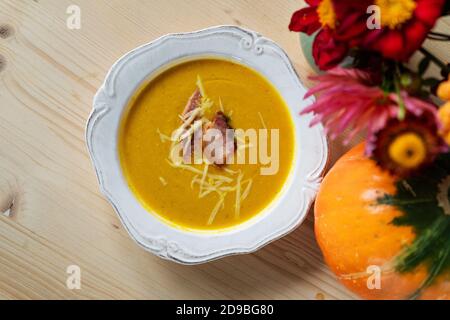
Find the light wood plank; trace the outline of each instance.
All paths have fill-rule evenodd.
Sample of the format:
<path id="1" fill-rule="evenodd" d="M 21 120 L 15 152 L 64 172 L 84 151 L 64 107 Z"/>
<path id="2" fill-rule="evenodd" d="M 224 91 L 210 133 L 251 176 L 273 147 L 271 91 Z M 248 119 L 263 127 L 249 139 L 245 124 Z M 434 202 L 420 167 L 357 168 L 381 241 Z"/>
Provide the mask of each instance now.
<path id="1" fill-rule="evenodd" d="M 99 193 L 97 182 L 85 147 L 84 136 L 85 123 L 90 111 L 93 96 L 113 62 L 129 50 L 169 32 L 190 31 L 220 24 L 235 24 L 256 30 L 278 42 L 290 55 L 302 79 L 306 81 L 311 69 L 306 63 L 299 48 L 298 34 L 287 31 L 290 15 L 300 6 L 298 1 L 260 1 L 250 0 L 216 1 L 198 0 L 194 1 L 48 0 L 0 0 L 0 25 L 9 28 L 4 38 L 0 36 L 0 212 L 9 211 L 9 216 L 0 214 L 0 298 L 55 299 L 133 298 L 166 299 L 209 298 L 314 299 L 322 294 L 327 299 L 355 298 L 339 284 L 324 264 L 314 238 L 312 216 L 293 233 L 251 255 L 230 257 L 201 266 L 183 266 L 161 260 L 142 250 L 129 238 L 113 210 Z M 66 289 L 66 267 L 72 264 L 80 265 L 82 272 L 82 290 Z M 69 30 L 66 26 L 66 8 L 72 4 L 80 5 L 82 12 L 82 30 Z M 450 51 L 441 44 L 430 43 L 429 48 L 448 62 Z M 449 21 L 440 23 L 439 28 L 449 30 Z M 335 155 L 345 149 L 334 144 Z"/>

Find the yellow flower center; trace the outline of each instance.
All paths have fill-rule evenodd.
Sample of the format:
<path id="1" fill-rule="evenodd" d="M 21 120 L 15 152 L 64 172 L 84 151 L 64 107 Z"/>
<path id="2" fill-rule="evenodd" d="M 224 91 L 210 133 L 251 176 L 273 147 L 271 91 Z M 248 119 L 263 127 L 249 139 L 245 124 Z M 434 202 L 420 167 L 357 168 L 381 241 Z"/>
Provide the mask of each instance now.
<path id="1" fill-rule="evenodd" d="M 413 15 L 414 11 L 416 7 L 416 2 L 413 0 L 376 0 L 375 3 L 380 9 L 381 17 L 381 25 L 384 27 L 389 27 L 390 29 L 394 29 L 398 26 L 411 19 Z"/>
<path id="2" fill-rule="evenodd" d="M 425 143 L 421 137 L 417 133 L 407 132 L 409 133 L 404 133 L 395 138 L 390 145 L 388 150 L 390 158 L 402 167 L 410 169 L 418 167 L 425 160 L 427 151 Z"/>
<path id="3" fill-rule="evenodd" d="M 328 27 L 332 29 L 336 28 L 335 27 L 336 21 L 336 16 L 334 11 L 333 4 L 332 0 L 322 0 L 319 5 L 317 9 L 318 17 L 319 15 L 319 20 L 323 27 Z"/>

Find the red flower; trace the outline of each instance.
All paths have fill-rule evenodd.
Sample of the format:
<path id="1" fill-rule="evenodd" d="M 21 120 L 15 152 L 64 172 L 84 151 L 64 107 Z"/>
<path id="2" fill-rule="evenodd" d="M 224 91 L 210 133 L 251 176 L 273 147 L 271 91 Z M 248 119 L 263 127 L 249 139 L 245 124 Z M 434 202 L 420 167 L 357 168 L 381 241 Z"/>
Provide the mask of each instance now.
<path id="1" fill-rule="evenodd" d="M 295 12 L 292 17 L 289 27 L 289 30 L 293 31 L 307 33 L 305 34 L 311 35 L 322 27 L 322 25 L 319 20 L 319 17 L 317 12 L 317 8 L 321 0 L 305 0 L 310 6 L 301 9 Z"/>
<path id="2" fill-rule="evenodd" d="M 426 38 L 427 34 L 434 26 L 437 19 L 441 16 L 445 2 L 445 0 L 400 0 L 393 4 L 392 1 L 380 0 L 374 0 L 373 3 L 379 6 L 381 17 L 381 29 L 375 30 L 367 30 L 361 45 L 367 49 L 380 52 L 384 57 L 400 61 L 407 61 L 415 51 L 419 49 Z M 360 13 L 364 16 L 364 11 Z"/>
<path id="3" fill-rule="evenodd" d="M 339 64 L 344 59 L 348 52 L 349 47 L 345 42 L 337 41 L 334 36 L 334 30 L 337 22 L 334 10 L 334 4 L 332 0 L 305 0 L 310 6 L 299 10 L 293 14 L 289 27 L 290 31 L 302 32 L 311 35 L 320 29 L 320 31 L 316 36 L 313 43 L 313 57 L 317 66 L 322 70 L 327 70 Z"/>
<path id="4" fill-rule="evenodd" d="M 352 0 L 306 0 L 309 6 L 294 13 L 289 26 L 290 31 L 303 32 L 310 35 L 319 30 L 329 32 L 325 35 L 320 35 L 319 43 L 313 43 L 316 49 L 313 55 L 318 66 L 322 69 L 327 69 L 338 64 L 345 57 L 341 54 L 349 48 L 358 47 L 379 52 L 387 58 L 399 61 L 407 61 L 415 51 L 420 48 L 428 33 L 434 26 L 437 19 L 442 15 L 446 0 Z M 367 22 L 370 17 L 366 10 L 372 5 L 376 5 L 379 9 L 381 24 L 379 29 L 368 30 Z M 319 58 L 319 50 L 324 50 L 325 52 Z M 331 55 L 332 50 L 337 51 Z"/>
<path id="5" fill-rule="evenodd" d="M 352 0 L 334 0 L 334 8 L 336 15 L 336 17 L 339 22 L 336 27 L 335 34 L 336 39 L 347 43 L 351 48 L 359 45 L 363 37 L 368 30 L 367 25 L 367 19 L 368 17 L 366 13 L 368 7 L 373 4 L 374 0 L 360 0 L 356 1 Z"/>
<path id="6" fill-rule="evenodd" d="M 327 70 L 332 68 L 336 66 L 347 56 L 348 52 L 348 46 L 344 42 L 340 42 L 335 39 L 332 34 L 330 30 L 325 29 L 318 33 L 313 43 L 313 56 L 317 65 L 318 65 L 321 70 Z"/>

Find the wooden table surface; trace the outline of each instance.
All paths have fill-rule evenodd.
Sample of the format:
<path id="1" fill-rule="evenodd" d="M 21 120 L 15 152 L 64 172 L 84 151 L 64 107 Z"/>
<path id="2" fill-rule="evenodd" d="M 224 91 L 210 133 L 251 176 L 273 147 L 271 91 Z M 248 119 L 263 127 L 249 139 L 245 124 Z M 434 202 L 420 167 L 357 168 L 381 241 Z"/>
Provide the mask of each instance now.
<path id="1" fill-rule="evenodd" d="M 298 35 L 287 30 L 290 15 L 301 5 L 301 1 L 276 0 L 268 1 L 246 0 L 225 1 L 193 0 L 0 0 L 0 298 L 71 299 L 115 298 L 130 299 L 344 299 L 356 298 L 340 285 L 324 264 L 314 238 L 312 213 L 298 230 L 252 254 L 230 257 L 199 266 L 184 266 L 162 260 L 139 248 L 126 233 L 112 208 L 101 195 L 85 144 L 84 131 L 93 96 L 114 61 L 131 49 L 167 33 L 189 31 L 220 24 L 235 24 L 255 30 L 276 41 L 288 52 L 303 80 L 311 73 L 300 52 Z M 66 287 L 67 269 L 72 264 L 81 268 L 81 290 L 71 290 Z M 66 24 L 68 7 L 74 4 L 81 8 L 81 30 L 70 30 Z M 448 44 L 427 43 L 427 47 L 441 58 L 449 62 L 450 49 Z M 450 30 L 449 20 L 440 23 L 439 28 Z M 343 151 L 334 143 L 334 159 Z"/>

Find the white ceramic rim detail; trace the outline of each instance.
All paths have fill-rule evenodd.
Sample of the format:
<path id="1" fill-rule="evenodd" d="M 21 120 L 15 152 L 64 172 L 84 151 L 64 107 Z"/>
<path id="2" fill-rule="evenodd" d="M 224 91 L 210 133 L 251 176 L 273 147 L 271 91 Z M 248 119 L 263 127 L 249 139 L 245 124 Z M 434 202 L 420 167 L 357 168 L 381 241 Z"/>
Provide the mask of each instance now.
<path id="1" fill-rule="evenodd" d="M 313 98 L 302 100 L 306 91 L 286 53 L 274 42 L 253 31 L 234 26 L 218 26 L 194 32 L 170 34 L 128 52 L 111 67 L 104 82 L 94 97 L 92 112 L 88 120 L 86 130 L 86 140 L 90 156 L 95 168 L 101 191 L 114 208 L 128 233 L 140 246 L 162 258 L 185 264 L 194 264 L 203 263 L 229 255 L 251 253 L 292 231 L 303 222 L 316 195 L 328 160 L 328 145 L 323 128 L 319 125 L 309 128 L 311 117 L 298 115 L 301 110 L 313 102 Z M 163 68 L 180 60 L 208 56 L 215 56 L 235 60 L 260 72 L 277 88 L 289 108 L 295 127 L 296 148 L 292 170 L 283 189 L 272 203 L 254 218 L 232 229 L 220 232 L 191 232 L 170 226 L 144 208 L 130 190 L 122 174 L 117 152 L 117 143 L 119 123 L 123 112 L 130 98 L 138 88 Z"/>

